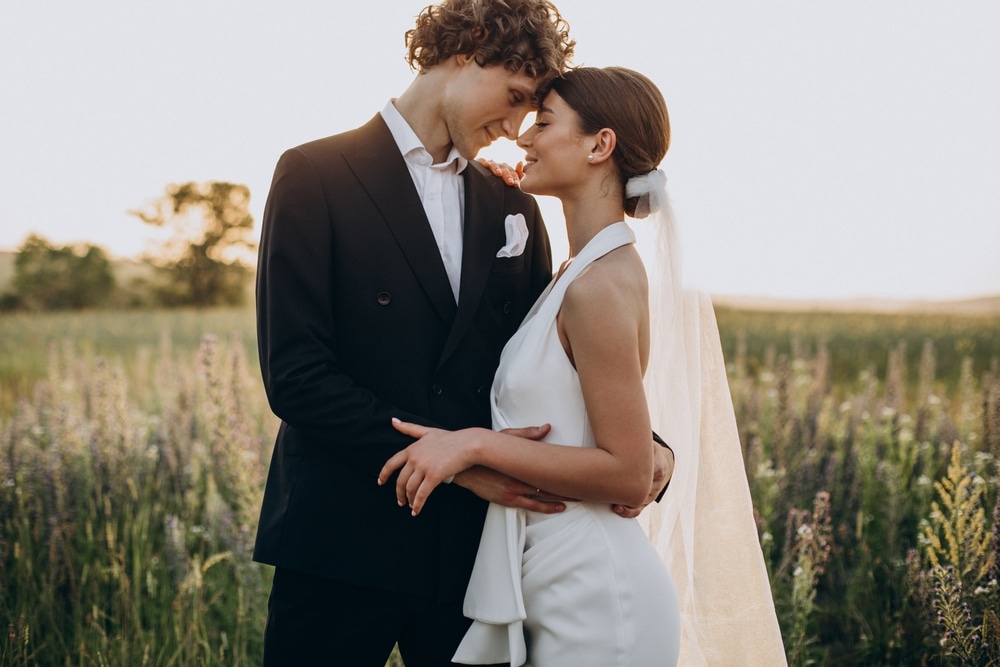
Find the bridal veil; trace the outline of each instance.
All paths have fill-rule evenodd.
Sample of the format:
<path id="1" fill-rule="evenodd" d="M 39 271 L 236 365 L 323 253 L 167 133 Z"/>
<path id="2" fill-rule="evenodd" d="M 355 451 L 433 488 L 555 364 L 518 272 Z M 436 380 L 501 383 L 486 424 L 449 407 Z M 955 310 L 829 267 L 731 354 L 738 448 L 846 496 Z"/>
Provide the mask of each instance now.
<path id="1" fill-rule="evenodd" d="M 758 665 L 770 667 L 787 664 L 757 531 L 713 305 L 709 296 L 683 288 L 681 254 L 663 172 L 659 170 L 629 180 L 625 197 L 640 197 L 638 206 L 633 226 L 650 280 L 651 350 L 644 386 L 653 427 L 671 447 L 675 455 L 675 470 L 662 502 L 649 505 L 639 519 L 671 573 L 679 598 L 682 627 L 679 665 L 691 666 Z"/>

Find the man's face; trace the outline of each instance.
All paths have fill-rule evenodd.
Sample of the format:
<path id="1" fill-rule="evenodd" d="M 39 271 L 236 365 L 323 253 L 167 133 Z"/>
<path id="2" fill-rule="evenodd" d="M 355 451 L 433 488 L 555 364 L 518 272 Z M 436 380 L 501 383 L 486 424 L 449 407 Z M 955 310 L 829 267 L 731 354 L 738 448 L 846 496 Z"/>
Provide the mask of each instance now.
<path id="1" fill-rule="evenodd" d="M 464 158 L 473 159 L 479 151 L 500 137 L 515 139 L 528 112 L 533 110 L 533 94 L 540 81 L 529 77 L 522 72 L 512 73 L 501 65 L 480 66 L 470 59 L 457 68 L 454 76 L 449 83 L 443 110 L 445 122 L 453 144 Z"/>

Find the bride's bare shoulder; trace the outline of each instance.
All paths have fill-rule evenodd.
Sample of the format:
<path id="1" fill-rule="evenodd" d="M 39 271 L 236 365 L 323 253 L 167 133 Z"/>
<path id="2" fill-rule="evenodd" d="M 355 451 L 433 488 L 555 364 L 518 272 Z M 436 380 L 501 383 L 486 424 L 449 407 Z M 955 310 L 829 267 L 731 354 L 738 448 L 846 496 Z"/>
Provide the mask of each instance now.
<path id="1" fill-rule="evenodd" d="M 566 299 L 587 297 L 624 298 L 634 296 L 645 300 L 648 289 L 647 275 L 640 258 L 633 246 L 629 245 L 613 250 L 586 267 L 567 289 Z"/>
<path id="2" fill-rule="evenodd" d="M 648 305 L 648 286 L 646 273 L 637 254 L 630 245 L 615 250 L 593 262 L 568 286 L 564 297 L 562 312 L 579 315 L 585 318 L 599 317 L 607 326 L 615 316 L 631 319 L 630 314 L 638 313 Z"/>

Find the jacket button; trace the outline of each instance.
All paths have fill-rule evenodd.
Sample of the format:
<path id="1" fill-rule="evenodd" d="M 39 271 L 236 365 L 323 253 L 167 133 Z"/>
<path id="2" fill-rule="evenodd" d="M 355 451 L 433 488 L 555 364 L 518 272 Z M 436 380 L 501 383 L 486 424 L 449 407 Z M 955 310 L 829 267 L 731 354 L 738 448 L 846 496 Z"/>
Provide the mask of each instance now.
<path id="1" fill-rule="evenodd" d="M 510 314 L 512 310 L 512 302 L 510 301 L 506 301 L 503 307 L 503 310 L 504 314 Z"/>
<path id="2" fill-rule="evenodd" d="M 433 394 L 436 395 L 441 395 L 443 392 L 443 388 L 438 384 L 434 384 L 431 388 Z"/>
<path id="3" fill-rule="evenodd" d="M 386 292 L 382 292 L 378 294 L 377 300 L 380 306 L 384 306 L 388 305 L 391 301 L 391 295 Z"/>

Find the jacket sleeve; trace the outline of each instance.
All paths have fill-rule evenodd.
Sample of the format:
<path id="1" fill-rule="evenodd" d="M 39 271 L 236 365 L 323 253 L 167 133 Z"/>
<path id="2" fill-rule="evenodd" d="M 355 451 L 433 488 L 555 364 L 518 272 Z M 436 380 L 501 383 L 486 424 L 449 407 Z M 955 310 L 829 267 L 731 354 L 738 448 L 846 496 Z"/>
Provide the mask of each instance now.
<path id="1" fill-rule="evenodd" d="M 316 167 L 305 152 L 293 148 L 279 159 L 264 212 L 256 288 L 258 350 L 263 382 L 271 409 L 294 432 L 284 434 L 283 443 L 291 453 L 342 456 L 352 465 L 375 475 L 387 459 L 413 441 L 391 428 L 391 417 L 431 425 L 425 418 L 404 412 L 357 385 L 340 368 L 336 352 L 337 323 L 332 312 L 333 268 L 331 264 L 332 231 L 329 210 Z"/>

